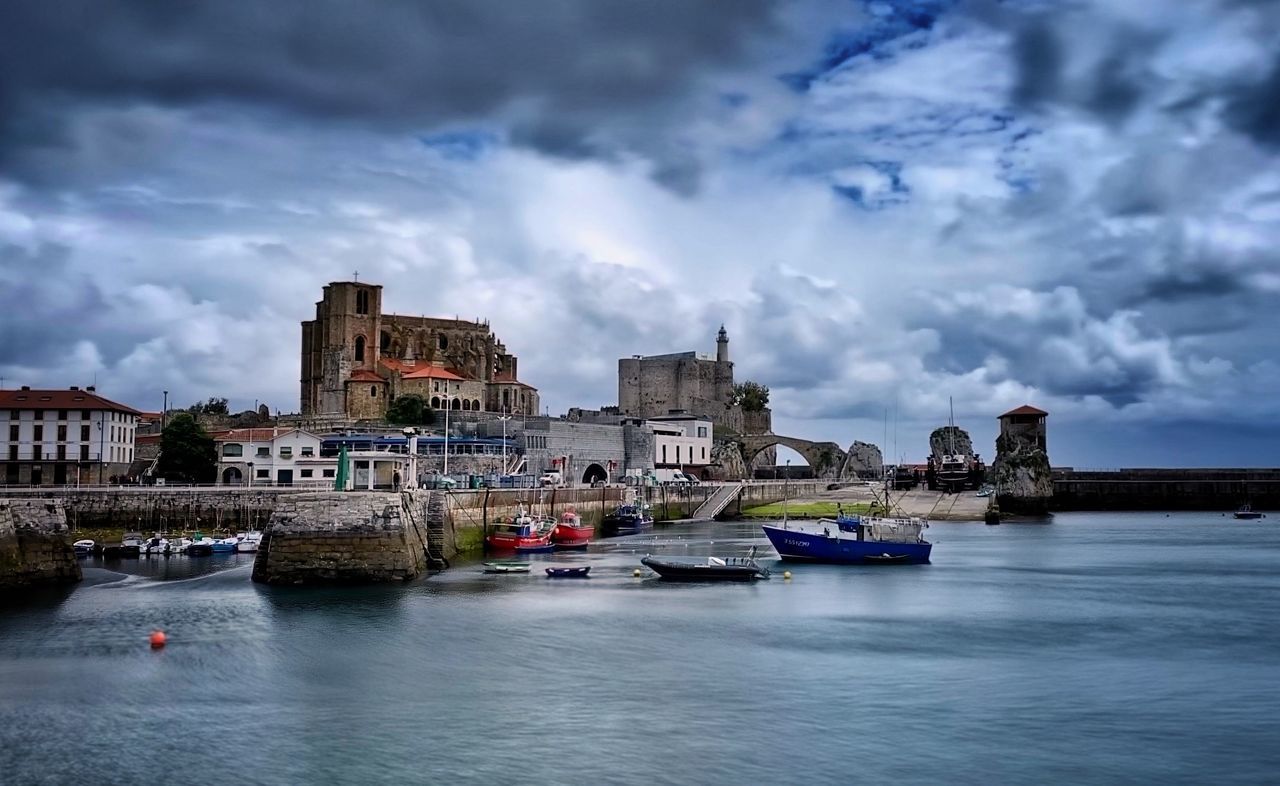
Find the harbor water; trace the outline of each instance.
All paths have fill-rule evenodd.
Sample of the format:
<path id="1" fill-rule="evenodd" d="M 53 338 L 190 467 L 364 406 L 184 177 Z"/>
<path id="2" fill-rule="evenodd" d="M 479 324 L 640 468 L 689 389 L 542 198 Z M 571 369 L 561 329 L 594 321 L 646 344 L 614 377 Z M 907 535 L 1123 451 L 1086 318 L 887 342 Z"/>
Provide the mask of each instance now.
<path id="1" fill-rule="evenodd" d="M 396 783 L 1263 783 L 1280 778 L 1280 624 L 1280 516 L 1245 522 L 1212 514 L 1061 514 L 1050 523 L 932 525 L 933 565 L 852 567 L 773 564 L 774 579 L 754 584 L 680 585 L 631 576 L 645 553 L 676 555 L 773 553 L 754 524 L 698 525 L 596 544 L 586 553 L 539 555 L 529 575 L 486 575 L 472 562 L 406 585 L 323 589 L 263 587 L 249 581 L 250 555 L 87 562 L 84 584 L 0 607 L 0 780 L 6 784 L 125 783 L 275 784 Z M 590 579 L 548 580 L 541 567 L 591 564 Z M 148 649 L 152 629 L 168 633 L 168 647 Z"/>

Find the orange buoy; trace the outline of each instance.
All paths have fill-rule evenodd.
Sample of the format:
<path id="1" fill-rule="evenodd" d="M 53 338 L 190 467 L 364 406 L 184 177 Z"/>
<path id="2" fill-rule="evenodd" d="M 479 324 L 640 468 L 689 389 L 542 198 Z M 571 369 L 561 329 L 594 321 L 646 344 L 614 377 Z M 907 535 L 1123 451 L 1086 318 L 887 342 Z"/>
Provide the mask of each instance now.
<path id="1" fill-rule="evenodd" d="M 150 646 L 154 649 L 158 649 L 164 647 L 166 643 L 166 635 L 163 631 L 155 630 L 150 635 Z"/>

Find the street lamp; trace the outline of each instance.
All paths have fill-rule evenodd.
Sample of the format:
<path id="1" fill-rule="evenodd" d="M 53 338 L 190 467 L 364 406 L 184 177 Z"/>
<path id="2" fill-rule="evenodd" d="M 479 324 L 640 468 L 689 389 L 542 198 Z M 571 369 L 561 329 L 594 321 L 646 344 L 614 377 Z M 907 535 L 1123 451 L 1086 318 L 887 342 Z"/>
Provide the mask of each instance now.
<path id="1" fill-rule="evenodd" d="M 248 474 L 248 487 L 251 488 L 252 486 L 254 474 L 254 462 L 250 461 L 247 462 Z"/>
<path id="2" fill-rule="evenodd" d="M 447 477 L 449 473 L 448 467 L 449 453 L 449 438 L 450 428 L 449 424 L 450 396 L 446 390 L 443 399 L 446 411 L 445 416 L 444 441 L 443 476 Z"/>
<path id="3" fill-rule="evenodd" d="M 167 424 L 167 405 L 168 391 L 164 389 L 163 393 L 164 397 L 164 402 L 162 410 L 162 432 Z"/>
<path id="4" fill-rule="evenodd" d="M 502 448 L 502 471 L 503 475 L 507 474 L 507 434 L 506 425 L 512 416 L 508 414 L 500 415 L 498 419 L 502 422 L 502 437 L 503 441 Z"/>

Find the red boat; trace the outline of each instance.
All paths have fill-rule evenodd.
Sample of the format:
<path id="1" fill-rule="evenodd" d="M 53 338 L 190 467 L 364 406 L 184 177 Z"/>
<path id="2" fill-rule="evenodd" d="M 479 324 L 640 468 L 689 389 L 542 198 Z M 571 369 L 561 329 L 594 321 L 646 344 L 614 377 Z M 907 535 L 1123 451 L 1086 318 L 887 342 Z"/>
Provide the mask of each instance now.
<path id="1" fill-rule="evenodd" d="M 553 550 L 552 535 L 553 529 L 552 522 L 539 521 L 522 513 L 510 521 L 492 524 L 487 540 L 491 549 L 502 551 L 512 551 L 524 553 L 533 553 Z"/>
<path id="2" fill-rule="evenodd" d="M 594 533 L 594 527 L 583 523 L 576 512 L 566 510 L 554 527 L 552 538 L 557 547 L 561 549 L 578 549 L 587 547 Z"/>

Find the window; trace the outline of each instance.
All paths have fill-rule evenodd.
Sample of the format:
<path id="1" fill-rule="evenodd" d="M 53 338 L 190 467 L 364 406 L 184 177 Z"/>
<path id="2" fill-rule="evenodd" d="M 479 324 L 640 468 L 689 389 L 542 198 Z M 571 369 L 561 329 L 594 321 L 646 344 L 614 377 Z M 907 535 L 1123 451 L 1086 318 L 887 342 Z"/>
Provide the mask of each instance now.
<path id="1" fill-rule="evenodd" d="M 243 445 L 236 443 L 226 443 L 223 447 L 223 457 L 241 457 L 243 454 Z"/>
<path id="2" fill-rule="evenodd" d="M 301 448 L 300 456 L 305 457 L 310 457 L 314 455 L 314 448 L 310 446 L 305 446 Z"/>
<path id="3" fill-rule="evenodd" d="M 257 478 L 262 479 L 268 479 L 269 477 L 270 470 L 266 469 L 258 469 L 255 474 Z"/>
<path id="4" fill-rule="evenodd" d="M 270 447 L 258 447 L 256 451 L 256 457 L 269 458 L 270 456 Z"/>
<path id="5" fill-rule="evenodd" d="M 44 415 L 43 410 L 38 409 L 34 411 L 33 419 L 37 420 L 42 420 Z"/>
<path id="6" fill-rule="evenodd" d="M 697 436 L 700 438 L 704 438 L 708 436 L 707 431 L 707 427 L 703 426 L 699 426 L 697 429 Z"/>
<path id="7" fill-rule="evenodd" d="M 89 446 L 86 444 L 82 444 L 80 447 L 80 461 L 89 461 Z"/>
<path id="8" fill-rule="evenodd" d="M 8 451 L 8 457 L 9 461 L 18 461 L 18 446 L 15 444 L 10 444 Z"/>
<path id="9" fill-rule="evenodd" d="M 662 456 L 661 463 L 667 463 L 667 445 L 663 444 L 661 451 Z"/>
<path id="10" fill-rule="evenodd" d="M 370 394 L 371 398 L 377 398 L 377 387 L 370 385 Z"/>
<path id="11" fill-rule="evenodd" d="M 66 459 L 66 446 L 63 444 L 58 444 L 56 450 L 56 456 L 57 460 L 61 461 Z"/>
<path id="12" fill-rule="evenodd" d="M 58 411 L 58 420 L 66 420 L 68 415 L 67 410 L 63 409 Z"/>
<path id="13" fill-rule="evenodd" d="M 363 336 L 357 336 L 355 340 L 354 359 L 357 362 L 363 362 L 365 354 L 365 340 Z"/>
<path id="14" fill-rule="evenodd" d="M 39 424 L 35 424 L 33 428 L 33 441 L 39 442 L 43 440 L 43 425 Z"/>
<path id="15" fill-rule="evenodd" d="M 20 419 L 20 411 L 15 409 L 10 410 L 10 420 L 16 420 Z"/>
<path id="16" fill-rule="evenodd" d="M 42 450 L 41 445 L 37 444 L 32 447 L 32 460 L 38 461 L 42 459 Z"/>
<path id="17" fill-rule="evenodd" d="M 380 334 L 380 351 L 383 353 L 388 353 L 391 346 L 391 335 L 386 331 L 382 331 Z"/>
<path id="18" fill-rule="evenodd" d="M 359 315 L 367 315 L 369 312 L 369 290 L 361 289 L 356 291 L 356 313 Z"/>
<path id="19" fill-rule="evenodd" d="M 300 478 L 313 478 L 313 470 L 309 469 L 301 469 L 300 472 Z"/>
<path id="20" fill-rule="evenodd" d="M 81 420 L 90 420 L 90 410 L 81 410 Z"/>
<path id="21" fill-rule="evenodd" d="M 9 432 L 9 440 L 15 442 L 19 440 L 19 425 L 15 423 L 10 425 Z"/>
<path id="22" fill-rule="evenodd" d="M 442 333 L 438 335 L 437 340 L 438 349 L 442 350 L 446 350 L 448 347 L 448 338 Z"/>
<path id="23" fill-rule="evenodd" d="M 701 458 L 704 462 L 706 459 L 706 448 L 704 445 L 701 449 Z"/>
<path id="24" fill-rule="evenodd" d="M 292 458 L 292 446 L 282 446 L 279 451 L 280 458 Z"/>
<path id="25" fill-rule="evenodd" d="M 323 469 L 323 478 L 331 478 L 335 477 L 335 469 Z"/>
<path id="26" fill-rule="evenodd" d="M 57 440 L 60 442 L 65 442 L 67 439 L 67 427 L 64 423 L 63 425 L 57 425 Z"/>
<path id="27" fill-rule="evenodd" d="M 90 426 L 87 424 L 82 424 L 80 430 L 80 441 L 85 442 L 90 441 Z"/>
<path id="28" fill-rule="evenodd" d="M 681 460 L 681 446 L 677 445 L 675 453 L 676 457 L 676 463 L 678 464 L 682 463 Z"/>

